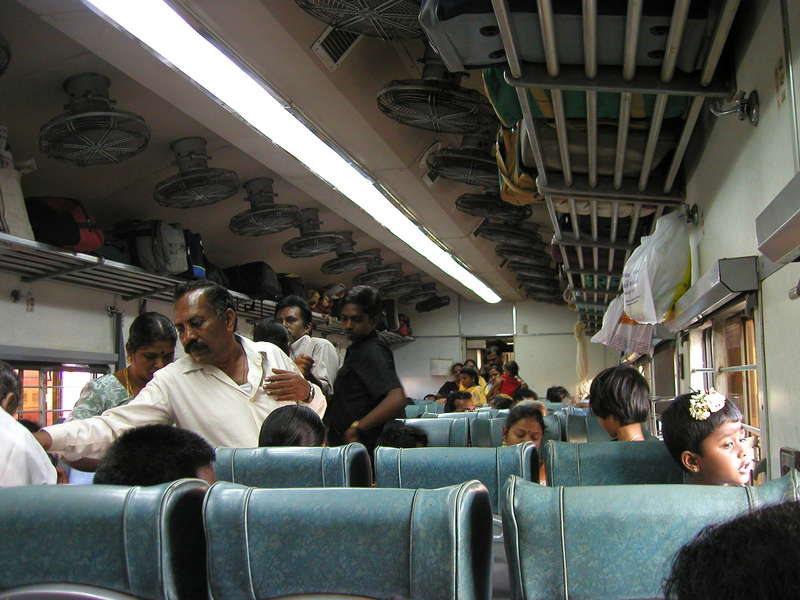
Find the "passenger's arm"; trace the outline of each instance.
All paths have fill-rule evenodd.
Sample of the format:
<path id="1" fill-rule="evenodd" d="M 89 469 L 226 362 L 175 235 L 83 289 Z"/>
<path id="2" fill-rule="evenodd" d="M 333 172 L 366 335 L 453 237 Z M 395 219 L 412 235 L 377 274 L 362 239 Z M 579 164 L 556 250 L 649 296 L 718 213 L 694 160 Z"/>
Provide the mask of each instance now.
<path id="1" fill-rule="evenodd" d="M 263 353 L 263 359 L 268 361 L 266 369 L 274 374 L 265 377 L 263 387 L 264 391 L 277 401 L 285 401 L 306 404 L 322 418 L 326 412 L 327 401 L 319 386 L 305 379 L 296 364 L 284 354 L 277 353 Z"/>
<path id="2" fill-rule="evenodd" d="M 390 390 L 384 398 L 375 408 L 362 418 L 359 421 L 358 429 L 351 427 L 346 430 L 344 434 L 345 441 L 354 442 L 359 440 L 358 435 L 358 430 L 369 430 L 383 426 L 383 424 L 397 417 L 401 412 L 406 404 L 405 392 L 401 386 Z"/>

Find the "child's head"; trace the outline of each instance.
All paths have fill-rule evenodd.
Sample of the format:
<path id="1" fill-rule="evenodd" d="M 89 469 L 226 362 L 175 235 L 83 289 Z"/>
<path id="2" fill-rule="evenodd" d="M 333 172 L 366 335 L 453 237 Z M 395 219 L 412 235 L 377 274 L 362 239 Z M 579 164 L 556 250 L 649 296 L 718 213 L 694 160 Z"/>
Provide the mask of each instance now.
<path id="1" fill-rule="evenodd" d="M 100 463 L 94 477 L 94 483 L 132 486 L 137 485 L 146 486 L 159 484 L 183 478 L 200 478 L 212 483 L 216 480 L 213 467 L 216 452 L 202 437 L 188 430 L 162 424 L 156 424 L 134 428 L 123 433 L 109 448 Z"/>
<path id="2" fill-rule="evenodd" d="M 432 402 L 436 400 L 437 396 L 434 394 L 426 394 L 423 400 L 427 402 Z"/>
<path id="3" fill-rule="evenodd" d="M 259 447 L 289 446 L 316 447 L 325 445 L 326 437 L 326 429 L 320 417 L 309 407 L 297 405 L 286 405 L 273 410 L 264 421 L 261 428 L 259 438 Z"/>
<path id="4" fill-rule="evenodd" d="M 561 402 L 565 399 L 569 397 L 569 393 L 565 387 L 561 386 L 552 386 L 547 389 L 546 396 L 548 402 Z"/>
<path id="5" fill-rule="evenodd" d="M 427 433 L 413 426 L 406 425 L 399 421 L 392 421 L 386 424 L 380 436 L 377 441 L 377 446 L 383 446 L 399 448 L 413 448 L 428 447 L 428 442 Z"/>
<path id="6" fill-rule="evenodd" d="M 443 412 L 468 412 L 475 410 L 474 401 L 470 392 L 461 391 L 449 393 Z"/>
<path id="7" fill-rule="evenodd" d="M 531 401 L 523 401 L 513 407 L 510 411 L 503 429 L 503 445 L 513 445 L 528 441 L 533 442 L 537 448 L 541 446 L 545 430 L 544 417 L 539 403 Z"/>
<path id="8" fill-rule="evenodd" d="M 650 391 L 646 379 L 635 369 L 628 366 L 616 366 L 604 370 L 597 375 L 592 382 L 590 390 L 590 404 L 592 411 L 610 435 L 615 436 L 615 430 L 624 426 L 646 422 L 649 411 L 649 397 Z"/>
<path id="9" fill-rule="evenodd" d="M 472 387 L 478 383 L 479 377 L 477 372 L 473 367 L 464 366 L 461 370 L 459 374 L 459 382 L 463 388 L 468 388 Z"/>
<path id="10" fill-rule="evenodd" d="M 505 409 L 509 409 L 513 406 L 515 402 L 512 397 L 506 394 L 496 394 L 491 401 L 491 407 L 500 410 Z"/>
<path id="11" fill-rule="evenodd" d="M 684 470 L 690 474 L 691 482 L 701 484 L 748 484 L 753 464 L 751 447 L 745 439 L 741 413 L 734 403 L 715 391 L 707 393 L 684 394 L 675 398 L 661 417 L 664 442 L 673 457 Z"/>
<path id="12" fill-rule="evenodd" d="M 538 394 L 533 390 L 526 387 L 520 387 L 514 392 L 513 396 L 514 402 L 521 402 L 527 400 L 531 400 L 538 401 Z"/>
<path id="13" fill-rule="evenodd" d="M 291 342 L 289 331 L 278 321 L 266 319 L 262 319 L 254 325 L 253 340 L 257 342 L 269 342 L 277 346 L 288 356 L 292 352 L 290 346 Z"/>
<path id="14" fill-rule="evenodd" d="M 503 372 L 505 374 L 513 377 L 517 377 L 519 373 L 519 368 L 518 364 L 514 361 L 509 361 L 502 366 Z"/>

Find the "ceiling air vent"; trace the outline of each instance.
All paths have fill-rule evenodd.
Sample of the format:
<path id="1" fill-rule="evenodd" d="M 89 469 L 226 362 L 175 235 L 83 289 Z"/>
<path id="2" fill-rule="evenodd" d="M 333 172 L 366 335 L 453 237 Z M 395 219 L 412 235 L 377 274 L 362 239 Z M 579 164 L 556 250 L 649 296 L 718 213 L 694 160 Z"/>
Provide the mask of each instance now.
<path id="1" fill-rule="evenodd" d="M 328 27 L 323 33 L 312 45 L 312 50 L 329 70 L 333 71 L 337 70 L 343 61 L 358 41 L 362 36 L 356 33 L 332 27 Z"/>

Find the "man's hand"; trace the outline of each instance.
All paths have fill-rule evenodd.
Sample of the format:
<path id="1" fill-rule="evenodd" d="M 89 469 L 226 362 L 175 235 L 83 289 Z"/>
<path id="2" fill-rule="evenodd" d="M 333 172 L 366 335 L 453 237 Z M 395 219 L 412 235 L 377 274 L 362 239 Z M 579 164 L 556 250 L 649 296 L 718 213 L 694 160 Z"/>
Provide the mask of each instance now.
<path id="1" fill-rule="evenodd" d="M 299 403 L 307 403 L 311 401 L 311 384 L 307 382 L 303 376 L 295 372 L 277 369 L 273 369 L 274 375 L 266 378 L 266 382 L 263 386 L 264 391 L 273 397 L 277 401 L 289 401 Z"/>
<path id="2" fill-rule="evenodd" d="M 50 449 L 52 445 L 52 439 L 50 435 L 44 430 L 40 430 L 33 434 L 33 435 L 36 440 L 43 448 L 46 451 Z"/>
<path id="3" fill-rule="evenodd" d="M 311 370 L 315 362 L 313 358 L 308 355 L 302 354 L 295 357 L 294 361 L 296 365 L 300 370 L 304 377 L 308 378 L 311 373 Z"/>

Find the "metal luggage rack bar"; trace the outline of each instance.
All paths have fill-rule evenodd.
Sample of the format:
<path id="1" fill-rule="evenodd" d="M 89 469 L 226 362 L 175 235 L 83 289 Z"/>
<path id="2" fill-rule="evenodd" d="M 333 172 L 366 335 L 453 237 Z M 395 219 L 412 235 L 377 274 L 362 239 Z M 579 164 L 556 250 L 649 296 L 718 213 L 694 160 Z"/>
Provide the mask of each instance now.
<path id="1" fill-rule="evenodd" d="M 537 171 L 537 185 L 544 198 L 562 260 L 561 268 L 568 281 L 566 296 L 574 301 L 583 321 L 600 328 L 595 311 L 607 305 L 621 290 L 621 268 L 639 243 L 644 232 L 640 226 L 643 218 L 652 218 L 648 230 L 651 234 L 658 218 L 667 210 L 682 206 L 685 198 L 683 182 L 679 179 L 680 168 L 705 99 L 726 97 L 731 91 L 724 77 L 714 75 L 741 0 L 726 0 L 719 14 L 700 74 L 676 73 L 676 66 L 689 13 L 690 0 L 676 0 L 666 41 L 661 69 L 638 67 L 635 60 L 643 5 L 642 0 L 628 0 L 622 67 L 598 66 L 597 61 L 597 0 L 583 0 L 584 66 L 559 65 L 552 0 L 537 0 L 540 30 L 545 59 L 545 65 L 522 62 L 507 0 L 491 0 L 507 59 L 506 79 L 516 90 Z M 623 177 L 633 93 L 655 95 L 638 181 Z M 573 174 L 562 91 L 584 91 L 586 96 L 587 175 Z M 598 96 L 600 92 L 620 93 L 620 99 L 613 177 L 598 174 Z M 663 177 L 651 177 L 653 163 L 669 98 L 675 96 L 692 97 L 685 114 L 682 130 L 666 173 Z M 560 172 L 546 169 L 539 130 L 542 124 L 535 119 L 529 103 L 528 88 L 549 89 L 561 165 Z M 577 202 L 581 202 L 581 212 L 589 212 L 589 226 L 582 230 Z M 607 235 L 600 235 L 600 212 L 607 215 Z M 571 231 L 562 231 L 559 214 L 568 215 Z M 630 218 L 626 237 L 621 234 L 623 218 Z"/>
<path id="2" fill-rule="evenodd" d="M 0 232 L 0 270 L 20 275 L 23 282 L 28 283 L 49 279 L 53 281 L 86 287 L 103 292 L 117 294 L 124 300 L 149 299 L 172 303 L 175 286 L 185 281 L 176 277 L 153 274 L 137 267 L 82 253 L 75 253 L 56 247 Z M 274 316 L 275 301 L 254 299 L 235 291 L 230 291 L 237 303 L 237 312 L 240 317 L 252 322 Z M 323 333 L 341 335 L 345 333 L 338 320 L 330 316 L 313 313 L 314 328 Z M 414 337 L 406 337 L 388 332 L 385 336 L 388 343 L 393 344 L 413 341 Z"/>

